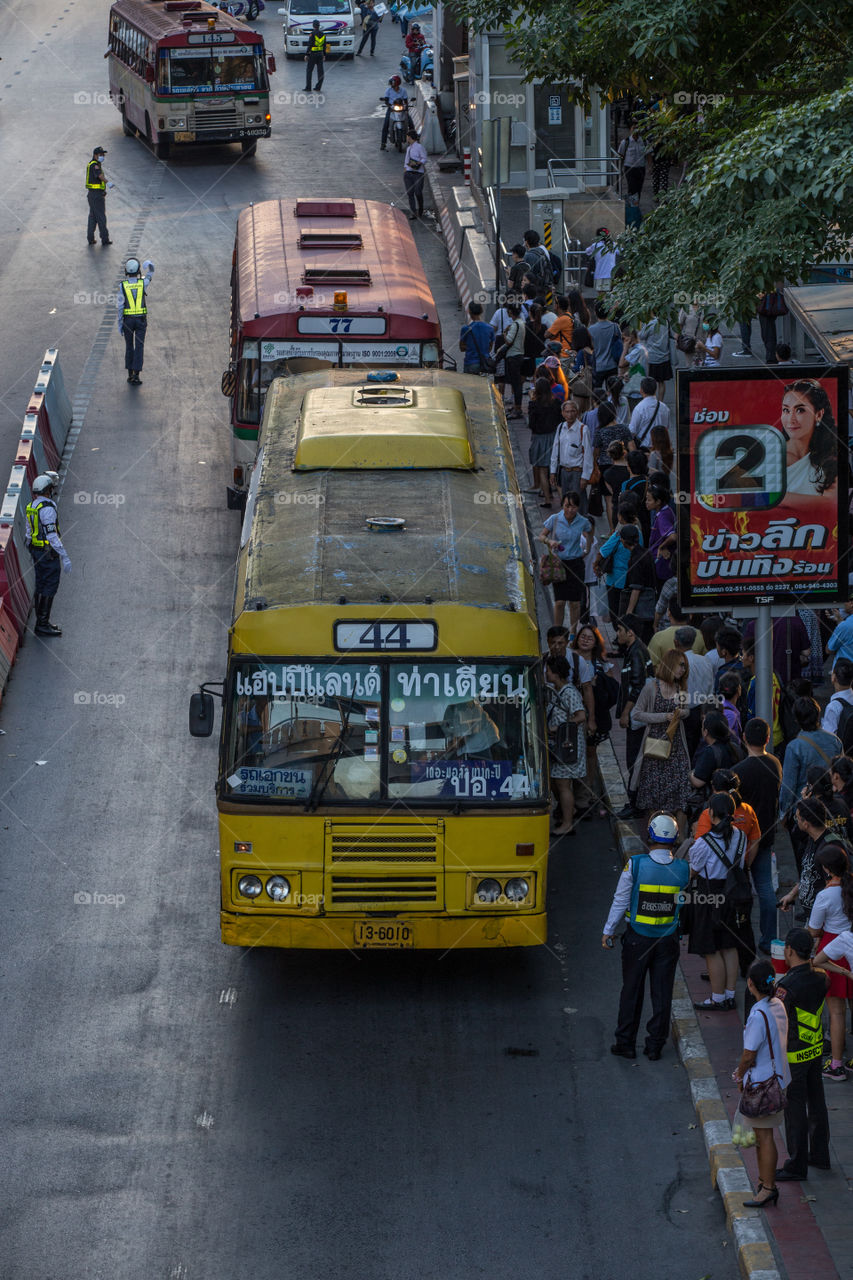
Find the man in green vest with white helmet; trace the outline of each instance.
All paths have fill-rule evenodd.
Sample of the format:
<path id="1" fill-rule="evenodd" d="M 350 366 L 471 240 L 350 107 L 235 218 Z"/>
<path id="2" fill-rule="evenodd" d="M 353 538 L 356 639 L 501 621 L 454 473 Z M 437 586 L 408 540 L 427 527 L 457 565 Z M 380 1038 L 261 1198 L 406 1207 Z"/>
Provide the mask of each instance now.
<path id="1" fill-rule="evenodd" d="M 620 877 L 602 938 L 602 947 L 610 948 L 618 924 L 624 919 L 626 926 L 622 939 L 622 962 L 623 982 L 612 1054 L 631 1059 L 636 1058 L 636 1039 L 642 1013 L 647 974 L 653 1013 L 648 1023 L 644 1052 L 650 1060 L 659 1060 L 669 1033 L 673 988 L 679 952 L 679 916 L 690 874 L 688 863 L 674 857 L 673 849 L 679 840 L 678 824 L 672 813 L 660 812 L 652 815 L 648 829 L 649 851 L 630 858 Z"/>
<path id="2" fill-rule="evenodd" d="M 129 258 L 125 265 L 125 279 L 121 284 L 117 303 L 119 332 L 124 336 L 126 348 L 125 365 L 128 372 L 127 382 L 132 385 L 141 385 L 140 373 L 143 366 L 144 343 L 147 330 L 147 292 L 154 270 L 154 264 L 149 259 L 141 264 L 136 258 Z"/>

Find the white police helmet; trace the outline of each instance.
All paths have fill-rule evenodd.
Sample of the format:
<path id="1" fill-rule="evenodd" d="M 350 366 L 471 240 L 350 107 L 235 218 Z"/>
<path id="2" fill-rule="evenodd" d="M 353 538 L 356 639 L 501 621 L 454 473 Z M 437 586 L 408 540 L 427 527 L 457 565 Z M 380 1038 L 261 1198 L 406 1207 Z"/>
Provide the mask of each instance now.
<path id="1" fill-rule="evenodd" d="M 125 264 L 125 273 L 129 276 L 138 275 L 140 271 L 140 264 L 137 258 L 130 257 Z"/>
<path id="2" fill-rule="evenodd" d="M 679 836 L 678 824 L 673 816 L 667 813 L 658 813 L 653 816 L 648 827 L 648 838 L 655 844 L 673 844 L 678 840 Z"/>
<path id="3" fill-rule="evenodd" d="M 33 482 L 32 489 L 32 494 L 40 494 L 48 492 L 55 487 L 59 480 L 59 475 L 54 471 L 48 471 L 37 476 Z"/>

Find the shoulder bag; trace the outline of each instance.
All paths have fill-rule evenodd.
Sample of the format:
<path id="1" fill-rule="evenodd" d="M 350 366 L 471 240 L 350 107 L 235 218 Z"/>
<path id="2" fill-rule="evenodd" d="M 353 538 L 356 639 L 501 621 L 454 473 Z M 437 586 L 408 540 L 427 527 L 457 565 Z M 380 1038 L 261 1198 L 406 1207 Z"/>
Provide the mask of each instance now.
<path id="1" fill-rule="evenodd" d="M 548 744 L 549 752 L 552 762 L 556 764 L 571 767 L 578 764 L 580 730 L 582 726 L 572 719 L 567 709 L 563 707 L 566 717 L 566 721 L 555 728 L 548 727 Z M 552 693 L 549 705 L 549 712 L 555 705 L 562 705 L 559 695 Z"/>
<path id="2" fill-rule="evenodd" d="M 739 1106 L 741 1113 L 748 1118 L 757 1118 L 776 1114 L 786 1106 L 786 1094 L 781 1084 L 781 1079 L 777 1070 L 769 1022 L 763 1009 L 758 1010 L 764 1018 L 774 1074 L 768 1080 L 753 1083 L 749 1078 L 749 1072 L 744 1079 L 742 1095 Z"/>
<path id="3" fill-rule="evenodd" d="M 592 394 L 592 366 L 587 360 L 584 352 L 580 352 L 582 363 L 579 370 L 569 378 L 570 391 L 589 398 Z"/>
<path id="4" fill-rule="evenodd" d="M 650 434 L 658 415 L 660 407 L 661 401 L 658 400 L 653 414 L 646 426 L 643 433 L 642 440 L 637 436 L 634 437 L 635 443 L 638 449 L 647 453 L 651 451 L 650 445 L 642 442 L 650 440 Z"/>
<path id="5" fill-rule="evenodd" d="M 654 738 L 647 734 L 643 747 L 643 757 L 665 760 L 670 757 L 675 734 L 680 720 L 680 709 L 676 708 L 671 717 L 664 736 L 660 738 Z M 658 690 L 660 693 L 660 684 L 656 681 Z"/>
<path id="6" fill-rule="evenodd" d="M 565 581 L 566 575 L 565 567 L 561 559 L 551 548 L 541 556 L 539 566 L 539 574 L 541 583 L 546 586 Z"/>
<path id="7" fill-rule="evenodd" d="M 512 325 L 505 330 L 495 344 L 494 350 L 496 358 L 505 358 L 507 352 L 509 348 L 516 339 L 518 332 L 518 320 L 513 320 Z M 512 326 L 516 327 L 512 337 L 508 336 Z"/>

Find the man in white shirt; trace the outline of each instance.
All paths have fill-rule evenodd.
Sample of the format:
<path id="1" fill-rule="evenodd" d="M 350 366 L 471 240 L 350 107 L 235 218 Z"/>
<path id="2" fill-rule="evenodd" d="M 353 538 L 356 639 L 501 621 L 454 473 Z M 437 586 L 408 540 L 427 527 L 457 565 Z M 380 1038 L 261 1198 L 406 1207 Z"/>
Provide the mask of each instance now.
<path id="1" fill-rule="evenodd" d="M 684 654 L 688 666 L 687 689 L 687 699 L 690 710 L 688 716 L 683 722 L 689 755 L 692 759 L 701 737 L 701 722 L 704 711 L 716 705 L 715 686 L 715 668 L 707 656 L 694 650 L 693 645 L 702 638 L 695 628 L 688 626 L 680 626 L 674 631 L 673 648 Z"/>
<path id="2" fill-rule="evenodd" d="M 618 250 L 611 239 L 608 227 L 601 227 L 596 230 L 596 240 L 583 251 L 586 256 L 594 256 L 594 286 L 597 293 L 608 292 L 611 288 L 611 279 L 618 254 Z"/>
<path id="3" fill-rule="evenodd" d="M 642 398 L 632 412 L 629 428 L 639 448 L 651 449 L 651 431 L 653 426 L 661 426 L 670 431 L 670 411 L 667 405 L 657 398 L 658 383 L 654 377 L 645 377 L 641 383 Z"/>
<path id="4" fill-rule="evenodd" d="M 594 467 L 593 451 L 589 429 L 579 419 L 579 409 L 575 402 L 570 399 L 563 403 L 562 410 L 563 421 L 556 434 L 550 461 L 550 480 L 552 488 L 556 488 L 559 476 L 562 496 L 573 490 L 581 495 L 581 515 L 586 511 L 586 492 Z"/>
<path id="5" fill-rule="evenodd" d="M 646 147 L 638 135 L 637 125 L 633 125 L 627 138 L 623 139 L 618 148 L 618 152 L 623 168 L 627 196 L 637 195 L 641 193 L 646 171 Z"/>
<path id="6" fill-rule="evenodd" d="M 821 729 L 838 736 L 838 725 L 844 704 L 853 705 L 853 691 L 850 686 L 853 682 L 853 662 L 845 658 L 839 658 L 834 667 L 831 674 L 831 681 L 834 691 L 825 709 L 821 723 Z"/>

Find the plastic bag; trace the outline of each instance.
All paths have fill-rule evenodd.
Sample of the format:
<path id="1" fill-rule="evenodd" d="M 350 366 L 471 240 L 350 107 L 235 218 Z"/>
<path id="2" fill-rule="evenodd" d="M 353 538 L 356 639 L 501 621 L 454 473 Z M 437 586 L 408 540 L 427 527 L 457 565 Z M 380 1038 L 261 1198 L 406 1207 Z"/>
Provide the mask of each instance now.
<path id="1" fill-rule="evenodd" d="M 779 879 L 777 857 L 775 849 L 771 851 L 771 882 L 774 893 L 777 893 L 779 889 Z"/>
<path id="2" fill-rule="evenodd" d="M 732 1142 L 736 1147 L 743 1148 L 753 1147 L 756 1143 L 755 1131 L 749 1120 L 743 1116 L 738 1105 L 732 1124 Z"/>

